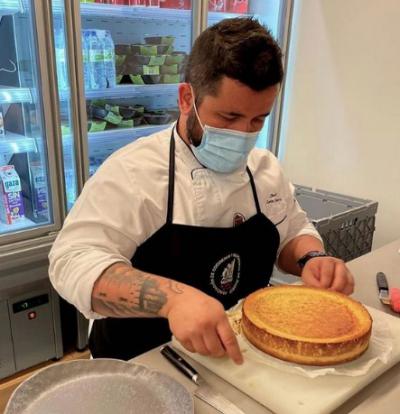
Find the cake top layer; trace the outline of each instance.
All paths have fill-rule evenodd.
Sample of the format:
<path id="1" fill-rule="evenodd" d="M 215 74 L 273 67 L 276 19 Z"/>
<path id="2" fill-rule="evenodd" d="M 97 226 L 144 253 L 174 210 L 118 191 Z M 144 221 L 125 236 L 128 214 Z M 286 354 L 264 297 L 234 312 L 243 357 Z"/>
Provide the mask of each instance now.
<path id="1" fill-rule="evenodd" d="M 343 294 L 323 289 L 301 286 L 285 285 L 261 289 L 249 295 L 244 301 L 243 310 L 244 315 L 257 327 L 274 335 L 293 340 L 320 343 L 334 343 L 352 340 L 366 334 L 371 328 L 372 320 L 367 310 L 363 305 Z"/>

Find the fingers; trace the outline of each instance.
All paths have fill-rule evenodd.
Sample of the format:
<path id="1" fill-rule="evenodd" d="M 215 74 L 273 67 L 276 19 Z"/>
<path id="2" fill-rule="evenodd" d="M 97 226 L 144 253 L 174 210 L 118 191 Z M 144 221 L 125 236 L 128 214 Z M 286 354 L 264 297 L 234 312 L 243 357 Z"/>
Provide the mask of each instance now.
<path id="1" fill-rule="evenodd" d="M 332 290 L 338 291 L 348 295 L 352 294 L 354 290 L 354 278 L 343 263 L 336 267 L 335 273 L 335 277 L 331 287 Z"/>
<path id="2" fill-rule="evenodd" d="M 220 323 L 217 327 L 217 331 L 221 342 L 226 352 L 231 359 L 237 364 L 243 364 L 243 357 L 240 350 L 237 340 L 233 331 L 229 323 L 227 318 L 225 317 Z"/>
<path id="3" fill-rule="evenodd" d="M 205 356 L 209 355 L 209 352 L 205 344 L 202 336 L 198 335 L 194 336 L 193 337 L 191 340 L 192 345 L 195 351 L 196 352 L 202 355 L 206 355 Z"/>
<path id="4" fill-rule="evenodd" d="M 321 267 L 320 274 L 320 284 L 319 286 L 323 288 L 327 288 L 331 287 L 333 282 L 334 282 L 335 270 L 335 263 L 330 261 L 326 261 Z"/>
<path id="5" fill-rule="evenodd" d="M 231 328 L 227 319 L 225 319 L 218 324 L 215 330 L 211 329 L 199 335 L 193 335 L 190 339 L 180 340 L 181 344 L 188 350 L 193 353 L 195 352 L 205 356 L 221 357 L 227 354 L 235 363 L 239 364 L 243 363 L 243 358 L 235 336 Z"/>
<path id="6" fill-rule="evenodd" d="M 189 340 L 181 340 L 180 342 L 184 348 L 188 350 L 189 352 L 194 353 L 196 352 L 195 348 L 193 346 L 191 341 Z"/>
<path id="7" fill-rule="evenodd" d="M 205 333 L 204 338 L 204 342 L 209 354 L 210 355 L 214 357 L 221 357 L 225 355 L 225 349 L 222 344 L 217 332 L 213 331 L 209 331 Z"/>
<path id="8" fill-rule="evenodd" d="M 332 284 L 330 285 L 330 289 L 335 291 L 342 292 L 343 292 L 347 285 L 347 271 L 346 267 L 342 264 L 340 262 L 334 269 Z"/>
<path id="9" fill-rule="evenodd" d="M 301 277 L 305 285 L 313 287 L 320 287 L 320 281 L 318 277 L 318 273 L 314 271 L 313 267 L 308 266 L 307 265 L 302 272 Z"/>
<path id="10" fill-rule="evenodd" d="M 316 258 L 309 260 L 303 270 L 301 277 L 306 285 L 323 288 L 344 293 L 344 294 L 349 295 L 354 292 L 354 279 L 350 272 L 342 260 L 331 257 Z"/>

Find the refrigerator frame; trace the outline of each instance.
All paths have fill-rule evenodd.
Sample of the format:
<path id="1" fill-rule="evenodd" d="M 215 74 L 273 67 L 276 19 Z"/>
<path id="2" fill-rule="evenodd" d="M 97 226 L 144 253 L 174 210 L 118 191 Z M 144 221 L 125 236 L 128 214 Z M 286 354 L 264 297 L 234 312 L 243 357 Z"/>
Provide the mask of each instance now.
<path id="1" fill-rule="evenodd" d="M 20 257 L 25 253 L 38 250 L 39 255 L 44 255 L 43 251 L 49 249 L 57 233 L 60 229 L 66 212 L 63 207 L 64 191 L 60 178 L 63 174 L 57 162 L 59 155 L 58 142 L 60 142 L 60 131 L 58 127 L 58 114 L 49 108 L 58 108 L 56 82 L 55 58 L 53 50 L 53 36 L 51 32 L 51 20 L 48 13 L 48 2 L 29 1 L 34 33 L 36 32 L 33 42 L 34 42 L 35 61 L 33 62 L 37 67 L 37 81 L 38 101 L 40 108 L 43 137 L 46 143 L 47 175 L 49 186 L 49 196 L 51 200 L 52 224 L 39 225 L 35 228 L 28 228 L 0 235 L 0 270 L 9 267 L 9 261 L 15 262 L 16 256 Z"/>

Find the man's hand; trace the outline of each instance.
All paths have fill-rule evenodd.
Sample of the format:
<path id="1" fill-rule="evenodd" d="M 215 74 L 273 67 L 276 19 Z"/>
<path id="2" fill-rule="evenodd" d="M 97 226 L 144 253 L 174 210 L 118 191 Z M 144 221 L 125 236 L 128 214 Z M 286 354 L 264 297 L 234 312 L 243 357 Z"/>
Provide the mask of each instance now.
<path id="1" fill-rule="evenodd" d="M 354 278 L 342 260 L 332 257 L 316 257 L 307 261 L 301 273 L 301 277 L 305 285 L 323 288 L 340 292 L 349 295 L 354 291 Z"/>
<path id="2" fill-rule="evenodd" d="M 221 357 L 227 354 L 236 364 L 241 364 L 243 360 L 237 341 L 221 303 L 215 299 L 192 287 L 189 292 L 187 288 L 184 295 L 177 296 L 173 299 L 167 314 L 170 328 L 172 332 L 177 339 L 188 351 L 215 357 Z"/>

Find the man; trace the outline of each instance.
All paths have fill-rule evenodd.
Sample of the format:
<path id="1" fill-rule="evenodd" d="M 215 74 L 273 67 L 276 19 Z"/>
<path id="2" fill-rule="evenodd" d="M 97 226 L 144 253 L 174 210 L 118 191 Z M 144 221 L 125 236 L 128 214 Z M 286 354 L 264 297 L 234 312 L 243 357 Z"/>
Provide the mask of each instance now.
<path id="1" fill-rule="evenodd" d="M 186 69 L 185 82 L 179 85 L 180 118 L 173 127 L 139 140 L 114 153 L 88 182 L 66 220 L 50 254 L 50 277 L 58 292 L 88 317 L 95 319 L 90 338 L 92 356 L 127 359 L 169 340 L 172 334 L 190 351 L 217 357 L 227 355 L 237 363 L 242 363 L 242 356 L 224 311 L 251 292 L 267 285 L 275 262 L 284 271 L 300 275 L 305 284 L 350 293 L 353 289 L 353 278 L 341 260 L 326 255 L 319 236 L 293 197 L 293 187 L 284 176 L 276 159 L 268 150 L 254 149 L 258 134 L 271 111 L 283 77 L 280 49 L 268 31 L 253 19 L 239 18 L 222 21 L 201 34 L 194 44 Z"/>

